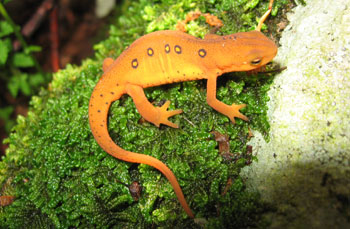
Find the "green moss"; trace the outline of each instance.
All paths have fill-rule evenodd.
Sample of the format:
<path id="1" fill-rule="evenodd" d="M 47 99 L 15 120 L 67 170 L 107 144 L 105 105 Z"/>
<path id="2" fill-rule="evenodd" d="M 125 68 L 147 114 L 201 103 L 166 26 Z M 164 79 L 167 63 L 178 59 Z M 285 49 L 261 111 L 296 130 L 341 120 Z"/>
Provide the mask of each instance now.
<path id="1" fill-rule="evenodd" d="M 92 91 L 102 73 L 101 66 L 103 58 L 108 56 L 117 57 L 126 46 L 145 33 L 161 29 L 173 29 L 178 20 L 182 20 L 189 11 L 196 9 L 214 14 L 223 19 L 225 25 L 220 32 L 224 34 L 251 29 L 256 23 L 256 19 L 267 10 L 267 2 L 245 1 L 212 0 L 204 1 L 177 0 L 151 1 L 141 0 L 137 1 L 125 1 L 121 9 L 122 15 L 110 29 L 110 36 L 104 41 L 96 45 L 96 60 L 87 60 L 79 67 L 70 66 L 56 74 L 50 86 L 32 99 L 31 108 L 27 117 L 18 116 L 18 123 L 6 142 L 10 144 L 7 154 L 0 163 L 2 194 L 13 195 L 17 197 L 12 205 L 0 208 L 0 226 L 10 228 L 54 227 L 58 228 L 79 227 L 127 228 L 159 226 L 168 227 L 194 228 L 200 227 L 187 217 L 177 200 L 170 183 L 159 172 L 150 166 L 127 163 L 111 157 L 98 146 L 90 131 L 88 123 L 88 102 Z M 228 118 L 218 113 L 206 104 L 205 81 L 186 82 L 147 89 L 146 96 L 156 105 L 160 105 L 166 100 L 172 101 L 170 109 L 183 109 L 183 113 L 170 119 L 181 127 L 174 129 L 163 126 L 158 128 L 146 122 L 140 122 L 140 117 L 130 97 L 124 96 L 111 106 L 109 118 L 109 129 L 111 137 L 124 149 L 150 155 L 159 159 L 169 166 L 176 176 L 192 209 L 198 218 L 206 218 L 206 227 L 212 228 L 265 226 L 260 214 L 264 209 L 257 195 L 247 193 L 243 182 L 238 175 L 240 170 L 253 159 L 246 151 L 249 128 L 258 130 L 267 136 L 269 126 L 266 116 L 267 92 L 272 81 L 271 76 L 248 76 L 244 73 L 225 75 L 218 80 L 218 99 L 228 104 L 235 103 L 247 103 L 243 113 L 250 118 L 250 122 L 245 122 L 236 118 L 236 125 L 231 124 Z M 214 130 L 229 136 L 230 150 L 233 155 L 233 160 L 223 159 L 218 150 L 218 144 L 210 133 Z M 136 180 L 143 186 L 140 201 L 133 201 L 128 189 L 120 182 L 128 184 Z M 189 33 L 203 36 L 209 29 L 204 20 L 200 18 L 189 25 Z M 226 194 L 222 195 L 229 177 L 233 182 Z M 283 1 L 275 1 L 278 7 Z"/>

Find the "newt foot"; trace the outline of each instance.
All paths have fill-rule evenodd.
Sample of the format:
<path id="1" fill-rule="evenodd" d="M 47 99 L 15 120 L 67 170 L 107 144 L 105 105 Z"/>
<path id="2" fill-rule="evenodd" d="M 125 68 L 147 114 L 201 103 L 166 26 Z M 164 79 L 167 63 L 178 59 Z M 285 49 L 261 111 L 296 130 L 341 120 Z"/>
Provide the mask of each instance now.
<path id="1" fill-rule="evenodd" d="M 160 107 L 155 108 L 158 110 L 158 121 L 154 123 L 158 128 L 160 124 L 162 124 L 167 125 L 174 128 L 178 128 L 178 125 L 168 120 L 169 117 L 182 113 L 182 111 L 181 109 L 173 110 L 169 111 L 167 110 L 170 104 L 170 102 L 169 100 L 167 101 Z"/>
<path id="2" fill-rule="evenodd" d="M 248 117 L 247 117 L 241 113 L 240 112 L 239 110 L 247 106 L 245 105 L 247 104 L 242 104 L 236 105 L 238 104 L 233 104 L 232 103 L 231 108 L 228 115 L 227 115 L 230 119 L 232 123 L 235 123 L 235 117 L 239 118 L 245 121 L 248 121 L 249 120 Z"/>

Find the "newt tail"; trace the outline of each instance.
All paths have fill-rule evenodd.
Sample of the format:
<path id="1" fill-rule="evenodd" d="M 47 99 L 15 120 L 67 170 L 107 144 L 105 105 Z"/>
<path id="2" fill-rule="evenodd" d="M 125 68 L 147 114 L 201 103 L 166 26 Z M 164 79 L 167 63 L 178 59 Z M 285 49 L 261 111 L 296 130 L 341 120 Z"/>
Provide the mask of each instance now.
<path id="1" fill-rule="evenodd" d="M 105 88 L 105 83 L 103 79 L 101 79 L 93 91 L 89 104 L 89 122 L 94 137 L 103 150 L 114 157 L 121 160 L 133 163 L 140 163 L 149 165 L 157 169 L 169 180 L 180 203 L 190 218 L 194 218 L 194 216 L 186 201 L 182 191 L 176 178 L 172 171 L 162 162 L 154 157 L 125 150 L 116 145 L 109 135 L 107 127 L 107 119 L 110 106 L 113 101 L 118 100 L 125 91 L 123 87 L 116 87 L 107 93 L 104 92 L 109 89 Z"/>

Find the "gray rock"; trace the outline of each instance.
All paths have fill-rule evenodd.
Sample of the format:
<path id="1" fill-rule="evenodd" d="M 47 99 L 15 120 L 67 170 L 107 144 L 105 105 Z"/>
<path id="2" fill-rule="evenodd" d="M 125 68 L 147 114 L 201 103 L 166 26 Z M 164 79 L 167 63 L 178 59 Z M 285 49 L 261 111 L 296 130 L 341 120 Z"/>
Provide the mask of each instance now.
<path id="1" fill-rule="evenodd" d="M 283 32 L 278 53 L 275 61 L 288 68 L 276 77 L 269 93 L 271 100 L 269 104 L 269 118 L 271 126 L 270 141 L 266 142 L 259 133 L 254 133 L 254 137 L 249 144 L 253 146 L 253 153 L 257 155 L 259 161 L 242 171 L 250 190 L 260 192 L 263 200 L 271 204 L 276 209 L 268 214 L 274 228 L 350 228 L 350 50 L 350 0 L 308 0 L 306 6 L 298 5 L 288 17 L 290 23 Z"/>

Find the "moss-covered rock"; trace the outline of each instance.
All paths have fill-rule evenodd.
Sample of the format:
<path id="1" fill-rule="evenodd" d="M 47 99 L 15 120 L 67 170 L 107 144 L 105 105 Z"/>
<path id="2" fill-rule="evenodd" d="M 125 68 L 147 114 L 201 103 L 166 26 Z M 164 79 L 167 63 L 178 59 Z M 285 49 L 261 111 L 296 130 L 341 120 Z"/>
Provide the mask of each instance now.
<path id="1" fill-rule="evenodd" d="M 283 33 L 280 42 L 281 46 L 276 61 L 289 68 L 276 77 L 269 93 L 271 99 L 269 103 L 269 118 L 271 125 L 270 142 L 266 143 L 258 134 L 251 142 L 259 160 L 249 168 L 244 168 L 251 189 L 260 192 L 264 200 L 270 203 L 275 207 L 276 211 L 270 216 L 273 221 L 272 228 L 350 228 L 350 104 L 350 10 L 350 2 L 346 0 L 333 1 L 319 0 L 307 1 L 307 7 L 299 6 L 295 8 L 295 13 L 288 16 L 290 24 Z"/>
<path id="2" fill-rule="evenodd" d="M 32 99 L 28 117 L 18 117 L 18 123 L 6 141 L 10 146 L 0 165 L 1 194 L 16 196 L 15 200 L 10 206 L 0 207 L 0 227 L 13 228 L 141 228 L 154 226 L 190 228 L 200 227 L 187 217 L 177 200 L 170 184 L 160 172 L 149 166 L 128 163 L 115 159 L 103 151 L 94 140 L 88 125 L 88 104 L 91 92 L 102 73 L 101 67 L 104 57 L 117 57 L 126 46 L 145 33 L 162 29 L 174 29 L 177 21 L 183 20 L 188 12 L 196 9 L 216 15 L 223 20 L 224 26 L 219 32 L 225 34 L 252 29 L 258 19 L 267 9 L 268 1 L 250 0 L 233 1 L 225 0 L 209 0 L 205 1 L 177 0 L 149 1 L 124 1 L 120 9 L 121 15 L 110 29 L 110 36 L 104 41 L 96 45 L 96 59 L 84 61 L 81 66 L 70 66 L 55 74 L 50 86 Z M 183 113 L 171 119 L 181 126 L 178 130 L 163 126 L 159 128 L 142 121 L 130 97 L 124 96 L 111 106 L 109 120 L 110 136 L 124 149 L 150 155 L 163 161 L 175 174 L 196 217 L 203 219 L 207 228 L 247 227 L 265 226 L 260 214 L 265 208 L 258 199 L 259 195 L 245 191 L 245 185 L 239 175 L 240 170 L 254 159 L 246 150 L 250 128 L 267 136 L 269 128 L 266 115 L 267 92 L 272 81 L 271 76 L 249 76 L 243 73 L 224 75 L 218 82 L 218 99 L 226 103 L 247 103 L 247 108 L 242 112 L 250 118 L 250 123 L 236 119 L 236 125 L 231 124 L 228 118 L 216 112 L 206 104 L 205 81 L 179 83 L 146 89 L 146 96 L 157 105 L 166 100 L 172 100 L 171 109 L 183 109 Z M 216 131 L 229 136 L 230 155 L 224 158 L 211 131 Z M 188 32 L 201 37 L 210 30 L 203 17 L 188 24 Z M 143 188 L 140 199 L 135 202 L 124 184 L 130 184 L 137 180 Z M 273 13 L 285 2 L 276 0 Z"/>

